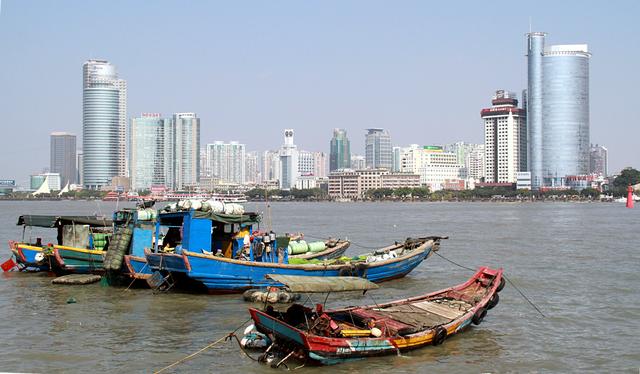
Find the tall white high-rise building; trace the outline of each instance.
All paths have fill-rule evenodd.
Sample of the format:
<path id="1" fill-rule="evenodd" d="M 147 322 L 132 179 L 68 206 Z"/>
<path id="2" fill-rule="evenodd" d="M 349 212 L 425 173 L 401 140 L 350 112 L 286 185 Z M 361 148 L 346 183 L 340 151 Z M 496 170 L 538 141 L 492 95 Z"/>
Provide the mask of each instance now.
<path id="1" fill-rule="evenodd" d="M 165 166 L 167 170 L 167 185 L 170 189 L 177 190 L 182 190 L 195 187 L 199 181 L 200 167 L 200 120 L 195 113 L 175 113 L 166 128 L 165 135 Z"/>
<path id="2" fill-rule="evenodd" d="M 350 158 L 351 160 L 351 169 L 357 170 L 361 170 L 366 168 L 366 161 L 365 156 L 362 155 L 352 154 Z"/>
<path id="3" fill-rule="evenodd" d="M 126 106 L 127 96 L 126 81 L 118 78 L 115 66 L 105 60 L 88 60 L 83 65 L 83 165 L 84 187 L 91 189 L 99 189 L 110 184 L 114 176 L 127 176 L 127 123 Z"/>
<path id="4" fill-rule="evenodd" d="M 250 152 L 246 152 L 245 157 L 245 183 L 255 184 L 261 182 L 261 178 L 259 169 L 258 164 L 259 166 L 258 159 L 258 153 L 254 151 Z"/>
<path id="5" fill-rule="evenodd" d="M 477 144 L 470 152 L 466 154 L 464 164 L 467 171 L 467 177 L 476 181 L 480 181 L 484 180 L 485 176 L 485 148 L 484 144 Z"/>
<path id="6" fill-rule="evenodd" d="M 301 150 L 298 153 L 298 171 L 301 176 L 313 176 L 315 171 L 315 156 L 314 152 Z"/>
<path id="7" fill-rule="evenodd" d="M 420 184 L 429 186 L 432 191 L 443 189 L 448 182 L 463 180 L 467 178 L 465 166 L 459 163 L 457 154 L 453 153 L 444 152 L 442 147 L 438 146 L 428 146 L 420 147 L 416 145 L 411 145 L 403 154 L 401 162 L 401 171 L 420 175 Z"/>
<path id="8" fill-rule="evenodd" d="M 139 117 L 131 119 L 130 134 L 131 141 L 130 164 L 131 189 L 135 190 L 148 190 L 155 186 L 166 186 L 165 147 L 165 133 L 167 120 L 163 119 L 159 113 L 144 113 Z"/>
<path id="9" fill-rule="evenodd" d="M 217 141 L 212 144 L 207 145 L 211 173 L 211 177 L 218 179 L 222 183 L 245 184 L 245 145 L 233 140 L 229 143 L 225 143 L 221 141 Z"/>
<path id="10" fill-rule="evenodd" d="M 492 99 L 492 108 L 482 109 L 481 114 L 484 123 L 485 145 L 485 182 L 492 183 L 517 183 L 517 172 L 527 171 L 527 139 L 526 116 L 525 110 L 517 107 L 518 101 L 514 93 L 503 90 L 498 90 Z"/>
<path id="11" fill-rule="evenodd" d="M 284 129 L 284 143 L 279 151 L 281 171 L 280 176 L 280 189 L 285 190 L 290 190 L 296 186 L 296 182 L 299 176 L 298 163 L 298 151 L 297 147 L 294 143 L 294 129 Z"/>
<path id="12" fill-rule="evenodd" d="M 280 179 L 281 166 L 280 165 L 280 158 L 279 151 L 266 151 L 262 154 L 261 165 L 261 174 L 264 181 L 279 181 Z"/>
<path id="13" fill-rule="evenodd" d="M 327 154 L 323 152 L 314 152 L 314 176 L 317 178 L 326 178 L 327 176 Z"/>

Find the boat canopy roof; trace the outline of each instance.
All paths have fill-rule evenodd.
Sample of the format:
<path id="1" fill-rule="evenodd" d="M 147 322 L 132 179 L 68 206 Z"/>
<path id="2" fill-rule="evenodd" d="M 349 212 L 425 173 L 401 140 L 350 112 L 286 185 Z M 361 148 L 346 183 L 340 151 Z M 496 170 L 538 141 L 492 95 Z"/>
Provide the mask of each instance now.
<path id="1" fill-rule="evenodd" d="M 97 227 L 110 227 L 113 223 L 111 219 L 104 218 L 93 216 L 62 216 L 40 215 L 23 215 L 18 218 L 17 225 L 22 225 L 38 227 L 45 227 L 52 228 L 67 224 L 76 224 L 87 225 Z"/>
<path id="2" fill-rule="evenodd" d="M 292 292 L 317 293 L 356 291 L 363 291 L 380 288 L 378 285 L 366 279 L 357 277 L 334 277 L 312 276 L 300 276 L 273 274 L 267 274 L 266 278 L 283 284 Z"/>
<path id="3" fill-rule="evenodd" d="M 227 214 L 215 213 L 211 211 L 203 212 L 205 211 L 194 211 L 194 218 L 207 218 L 213 221 L 220 222 L 228 224 L 257 224 L 260 220 L 260 216 L 258 213 L 250 212 L 246 212 L 243 214 Z"/>

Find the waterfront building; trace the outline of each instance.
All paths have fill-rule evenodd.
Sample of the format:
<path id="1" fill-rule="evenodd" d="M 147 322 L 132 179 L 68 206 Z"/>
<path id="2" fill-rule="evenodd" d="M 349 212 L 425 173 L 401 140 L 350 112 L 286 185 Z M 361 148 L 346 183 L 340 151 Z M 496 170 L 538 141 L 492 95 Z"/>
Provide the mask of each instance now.
<path id="1" fill-rule="evenodd" d="M 329 172 L 336 170 L 348 168 L 352 165 L 351 164 L 350 142 L 347 136 L 346 130 L 336 128 L 333 132 L 333 136 L 330 142 L 330 161 Z"/>
<path id="2" fill-rule="evenodd" d="M 359 170 L 365 169 L 366 167 L 366 161 L 364 156 L 360 155 L 353 154 L 352 156 L 351 154 L 351 165 L 350 169 Z"/>
<path id="3" fill-rule="evenodd" d="M 280 165 L 280 189 L 285 190 L 289 190 L 295 187 L 297 178 L 299 177 L 298 162 L 298 151 L 297 147 L 294 143 L 294 129 L 284 129 L 284 143 L 279 151 Z"/>
<path id="4" fill-rule="evenodd" d="M 388 169 L 384 168 L 382 169 L 366 169 L 362 170 L 342 169 L 329 174 L 328 189 L 329 196 L 332 198 L 349 199 L 362 199 L 368 190 L 382 188 L 389 188 L 394 189 L 404 187 L 411 188 L 420 187 L 420 176 L 413 173 L 394 173 Z"/>
<path id="5" fill-rule="evenodd" d="M 393 155 L 390 135 L 387 131 L 381 128 L 369 128 L 365 137 L 365 153 L 366 167 L 373 169 L 381 168 L 392 169 Z"/>
<path id="6" fill-rule="evenodd" d="M 30 186 L 32 190 L 38 190 L 45 183 L 47 183 L 49 191 L 60 191 L 62 188 L 61 177 L 59 173 L 52 173 L 48 172 L 32 175 L 30 177 Z"/>
<path id="7" fill-rule="evenodd" d="M 313 176 L 315 172 L 315 156 L 314 152 L 300 150 L 298 153 L 298 169 L 299 175 Z"/>
<path id="8" fill-rule="evenodd" d="M 485 183 L 516 183 L 517 173 L 527 169 L 527 141 L 526 114 L 524 109 L 518 108 L 518 103 L 515 93 L 498 89 L 492 99 L 492 107 L 480 110 L 484 126 L 485 150 Z"/>
<path id="9" fill-rule="evenodd" d="M 516 178 L 516 189 L 523 189 L 530 190 L 532 189 L 531 176 L 531 172 L 518 172 Z"/>
<path id="10" fill-rule="evenodd" d="M 167 122 L 159 113 L 143 113 L 140 117 L 132 118 L 130 128 L 131 149 L 130 150 L 130 184 L 133 190 L 149 190 L 154 186 L 166 186 L 166 180 L 167 174 L 165 164 L 165 145 L 170 145 L 166 144 L 165 133 L 168 129 Z"/>
<path id="11" fill-rule="evenodd" d="M 260 172 L 258 166 L 258 153 L 254 151 L 250 152 L 245 152 L 245 183 L 252 184 L 256 184 L 262 182 Z"/>
<path id="12" fill-rule="evenodd" d="M 317 187 L 317 184 L 318 178 L 312 175 L 302 175 L 300 176 L 299 176 L 296 182 L 295 188 L 300 190 L 303 189 L 313 189 Z"/>
<path id="13" fill-rule="evenodd" d="M 166 126 L 165 137 L 165 166 L 167 170 L 167 187 L 173 190 L 182 190 L 192 188 L 197 186 L 200 172 L 200 120 L 195 113 L 175 113 Z"/>
<path id="14" fill-rule="evenodd" d="M 528 34 L 528 101 L 526 105 L 529 124 L 530 167 L 533 188 L 566 186 L 565 176 L 584 175 L 589 172 L 589 60 L 591 55 L 586 44 L 545 46 L 545 33 L 535 32 Z"/>
<path id="15" fill-rule="evenodd" d="M 467 178 L 475 182 L 479 182 L 485 179 L 485 144 L 478 144 L 475 148 L 466 155 L 464 164 L 467 172 Z"/>
<path id="16" fill-rule="evenodd" d="M 53 173 L 59 173 L 60 175 L 62 185 L 73 184 L 77 184 L 77 171 L 76 164 L 77 160 L 76 151 L 76 137 L 75 135 L 63 132 L 53 132 L 50 136 L 50 171 Z"/>
<path id="17" fill-rule="evenodd" d="M 111 180 L 114 176 L 127 174 L 126 149 L 126 81 L 118 78 L 115 66 L 105 60 L 88 60 L 83 65 L 83 168 L 82 172 L 84 187 L 91 189 L 98 189 L 110 185 Z"/>
<path id="18" fill-rule="evenodd" d="M 83 165 L 84 155 L 82 150 L 78 150 L 77 153 L 76 167 L 77 169 L 77 177 L 76 181 L 79 186 L 84 186 L 84 176 L 83 169 L 84 171 Z"/>
<path id="19" fill-rule="evenodd" d="M 464 165 L 459 163 L 457 154 L 445 152 L 441 146 L 426 146 L 420 147 L 416 145 L 412 145 L 403 155 L 401 162 L 401 171 L 416 174 L 420 176 L 420 183 L 429 187 L 431 191 L 435 191 L 445 188 L 445 184 L 458 180 L 465 180 L 467 177 Z"/>
<path id="20" fill-rule="evenodd" d="M 200 179 L 207 178 L 211 177 L 210 162 L 208 156 L 208 151 L 206 146 L 200 148 Z"/>
<path id="21" fill-rule="evenodd" d="M 328 174 L 327 173 L 327 157 L 326 153 L 322 152 L 314 152 L 314 176 L 317 178 L 326 178 Z M 349 165 L 350 163 L 350 157 L 349 160 Z"/>
<path id="22" fill-rule="evenodd" d="M 261 174 L 264 182 L 269 181 L 276 181 L 279 185 L 280 175 L 280 168 L 281 170 L 279 151 L 266 151 L 262 154 L 261 165 Z"/>
<path id="23" fill-rule="evenodd" d="M 245 145 L 233 140 L 229 143 L 225 143 L 221 141 L 217 141 L 212 144 L 207 145 L 211 174 L 212 177 L 218 179 L 221 183 L 228 184 L 245 184 L 245 161 L 246 163 Z"/>
<path id="24" fill-rule="evenodd" d="M 590 148 L 590 173 L 606 177 L 608 176 L 608 149 L 604 146 L 596 144 L 594 145 L 592 144 Z"/>

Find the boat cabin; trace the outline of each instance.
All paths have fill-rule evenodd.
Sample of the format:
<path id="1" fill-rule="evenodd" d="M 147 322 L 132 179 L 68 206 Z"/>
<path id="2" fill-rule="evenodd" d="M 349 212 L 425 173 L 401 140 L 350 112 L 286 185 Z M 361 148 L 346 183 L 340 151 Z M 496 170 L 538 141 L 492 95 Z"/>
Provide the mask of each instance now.
<path id="1" fill-rule="evenodd" d="M 32 228 L 56 228 L 56 245 L 85 249 L 98 250 L 104 250 L 113 231 L 113 223 L 110 219 L 91 216 L 61 216 L 39 215 L 21 215 L 18 220 L 17 225 L 23 225 L 22 243 L 38 247 L 43 247 L 43 237 L 39 231 L 34 239 Z M 29 238 L 25 243 L 27 227 L 29 230 Z"/>

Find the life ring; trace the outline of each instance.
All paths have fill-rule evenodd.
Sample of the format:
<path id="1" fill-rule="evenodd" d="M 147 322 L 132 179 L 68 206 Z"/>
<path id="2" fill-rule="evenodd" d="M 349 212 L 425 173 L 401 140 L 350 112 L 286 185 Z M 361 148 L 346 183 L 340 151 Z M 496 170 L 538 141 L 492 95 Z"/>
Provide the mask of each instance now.
<path id="1" fill-rule="evenodd" d="M 499 302 L 499 294 L 497 293 L 495 293 L 491 298 L 487 304 L 487 306 L 486 304 L 487 309 L 491 309 L 495 307 Z"/>
<path id="2" fill-rule="evenodd" d="M 447 336 L 447 330 L 441 326 L 437 326 L 435 330 L 434 335 L 432 339 L 432 344 L 435 345 L 439 345 L 443 343 Z"/>
<path id="3" fill-rule="evenodd" d="M 505 279 L 503 278 L 501 278 L 500 283 L 498 286 L 496 291 L 499 292 L 504 288 L 505 284 Z"/>
<path id="4" fill-rule="evenodd" d="M 338 276 L 351 276 L 353 275 L 352 268 L 349 266 L 344 266 L 339 269 Z"/>
<path id="5" fill-rule="evenodd" d="M 472 320 L 473 324 L 478 325 L 482 322 L 487 313 L 487 309 L 483 307 L 483 308 L 478 309 L 472 318 Z"/>

